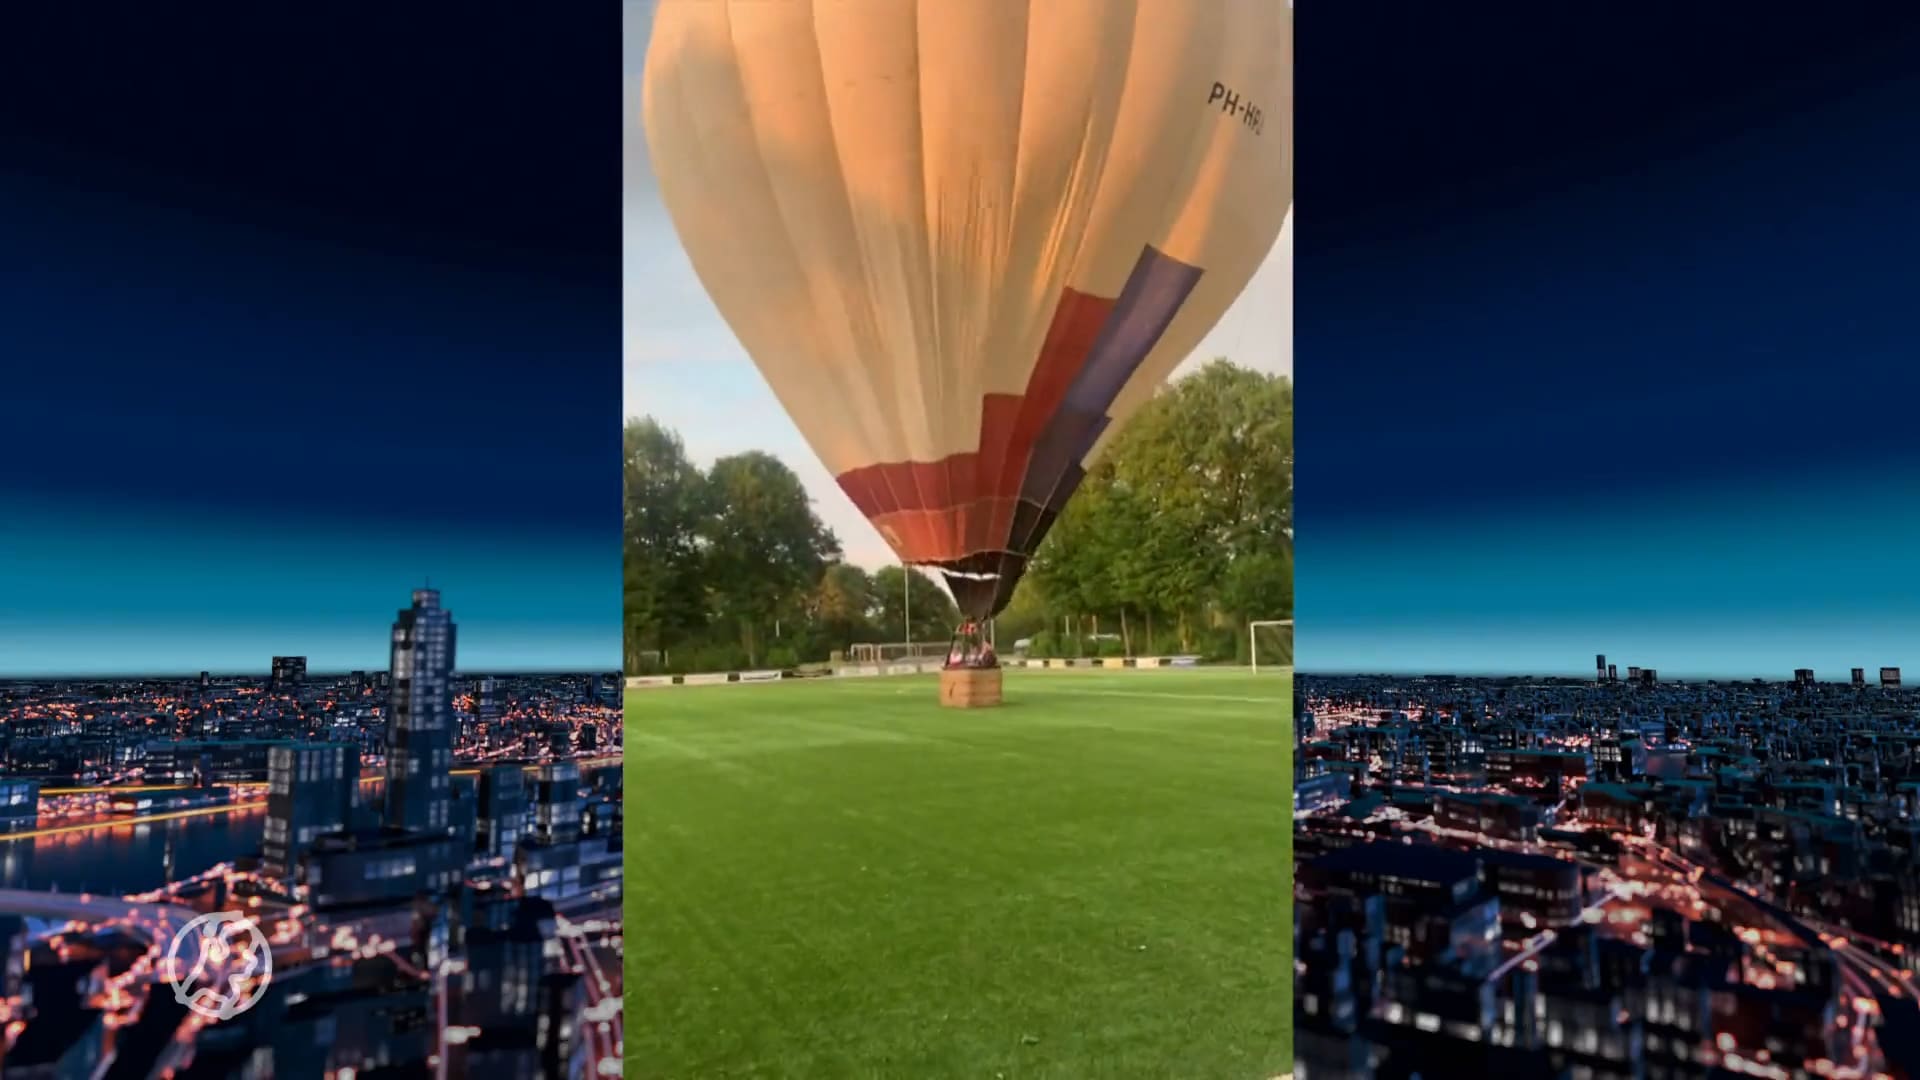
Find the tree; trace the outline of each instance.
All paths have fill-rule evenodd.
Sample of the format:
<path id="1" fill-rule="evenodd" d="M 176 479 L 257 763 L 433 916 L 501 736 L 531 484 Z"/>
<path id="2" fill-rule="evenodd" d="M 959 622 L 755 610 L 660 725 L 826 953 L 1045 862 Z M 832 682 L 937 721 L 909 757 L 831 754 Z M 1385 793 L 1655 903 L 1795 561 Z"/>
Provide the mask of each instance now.
<path id="1" fill-rule="evenodd" d="M 1293 567 L 1290 547 L 1244 553 L 1237 556 L 1224 575 L 1221 602 L 1223 608 L 1242 622 L 1291 618 L 1293 609 Z"/>
<path id="2" fill-rule="evenodd" d="M 704 625 L 702 532 L 710 512 L 705 476 L 689 461 L 680 438 L 649 417 L 629 420 L 623 431 L 624 544 L 623 575 L 626 667 L 633 671 L 643 670 L 642 652 L 667 651 L 678 637 Z"/>
<path id="3" fill-rule="evenodd" d="M 845 649 L 854 642 L 871 640 L 880 635 L 872 615 L 880 604 L 873 579 L 860 567 L 836 562 L 827 568 L 816 590 L 813 614 L 816 628 L 825 641 L 826 650 Z"/>
<path id="4" fill-rule="evenodd" d="M 961 617 L 957 606 L 944 589 L 925 574 L 916 570 L 910 572 L 897 565 L 882 567 L 872 575 L 874 595 L 878 604 L 875 616 L 879 629 L 887 642 L 901 642 L 908 639 L 903 608 L 911 607 L 911 640 L 917 642 L 944 642 L 949 640 Z"/>
<path id="5" fill-rule="evenodd" d="M 1005 648 L 1018 640 L 1030 638 L 1044 631 L 1055 628 L 1056 620 L 1047 605 L 1046 597 L 1031 575 L 1023 578 L 1016 587 L 1007 607 L 995 620 L 995 633 Z"/>
<path id="6" fill-rule="evenodd" d="M 1169 386 L 1135 416 L 1092 469 L 1034 558 L 1032 576 L 1052 615 L 1103 613 L 1115 618 L 1132 649 L 1131 614 L 1140 615 L 1151 650 L 1154 619 L 1172 617 L 1178 624 L 1181 649 L 1194 649 L 1199 629 L 1220 613 L 1244 620 L 1240 605 L 1281 601 L 1285 610 L 1263 610 L 1260 617 L 1291 616 L 1292 387 L 1290 381 L 1216 361 Z M 1275 592 L 1276 574 L 1285 576 L 1285 594 Z"/>
<path id="7" fill-rule="evenodd" d="M 1221 359 L 1166 387 L 1135 416 L 1096 463 L 1036 554 L 996 629 L 1003 644 L 1060 630 L 1063 617 L 1081 630 L 1117 629 L 1130 652 L 1158 651 L 1167 629 L 1178 627 L 1180 649 L 1230 657 L 1247 620 L 1292 617 L 1292 386 L 1289 380 L 1241 369 Z M 733 665 L 817 661 L 858 641 L 900 641 L 907 637 L 901 591 L 911 587 L 912 640 L 944 642 L 961 616 L 934 576 L 890 566 L 871 574 L 838 561 L 839 544 L 818 519 L 797 476 L 770 455 L 752 452 L 721 459 L 704 472 L 689 461 L 678 437 L 650 419 L 629 421 L 624 438 L 628 670 L 641 670 L 640 659 L 671 648 L 673 670 L 714 670 Z"/>
<path id="8" fill-rule="evenodd" d="M 758 451 L 719 458 L 708 472 L 708 485 L 715 509 L 708 532 L 706 552 L 706 583 L 715 614 L 735 624 L 748 665 L 760 663 L 764 638 L 782 612 L 794 609 L 802 594 L 816 586 L 829 561 L 839 557 L 839 542 L 814 513 L 809 497 L 797 476 L 775 457 Z"/>

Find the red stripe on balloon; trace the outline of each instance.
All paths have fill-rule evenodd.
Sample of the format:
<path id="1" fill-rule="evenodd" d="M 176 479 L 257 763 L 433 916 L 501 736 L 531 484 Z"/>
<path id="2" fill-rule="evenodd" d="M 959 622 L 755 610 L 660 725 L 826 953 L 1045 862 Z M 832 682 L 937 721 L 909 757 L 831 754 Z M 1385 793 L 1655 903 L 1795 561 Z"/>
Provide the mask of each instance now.
<path id="1" fill-rule="evenodd" d="M 1060 406 L 1113 309 L 1115 301 L 1065 289 L 1023 394 L 989 394 L 984 396 L 978 449 L 957 453 L 939 461 L 883 463 L 850 470 L 836 477 L 840 486 L 907 563 L 949 562 L 977 552 L 1005 550 L 1011 533 L 1019 491 L 1039 437 Z"/>

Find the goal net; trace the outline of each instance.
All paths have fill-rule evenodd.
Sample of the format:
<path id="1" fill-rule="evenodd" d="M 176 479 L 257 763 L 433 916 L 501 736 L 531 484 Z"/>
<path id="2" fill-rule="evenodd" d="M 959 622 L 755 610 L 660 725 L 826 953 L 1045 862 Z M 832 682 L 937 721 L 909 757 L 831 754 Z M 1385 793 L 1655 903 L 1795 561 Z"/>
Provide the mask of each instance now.
<path id="1" fill-rule="evenodd" d="M 1293 639 L 1294 623 L 1292 619 L 1252 621 L 1249 625 L 1249 657 L 1253 673 L 1267 672 L 1278 673 L 1291 669 L 1293 662 Z"/>
<path id="2" fill-rule="evenodd" d="M 855 663 L 882 663 L 928 659 L 945 660 L 949 650 L 949 642 L 944 641 L 901 643 L 855 643 L 850 647 L 849 660 Z"/>

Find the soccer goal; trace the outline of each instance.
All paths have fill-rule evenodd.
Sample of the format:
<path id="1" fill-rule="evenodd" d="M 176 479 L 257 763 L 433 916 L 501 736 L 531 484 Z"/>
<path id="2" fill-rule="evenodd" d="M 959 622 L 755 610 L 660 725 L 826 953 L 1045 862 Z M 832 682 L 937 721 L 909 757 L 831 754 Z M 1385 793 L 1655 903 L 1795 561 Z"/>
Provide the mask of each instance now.
<path id="1" fill-rule="evenodd" d="M 1273 672 L 1279 672 L 1291 667 L 1293 660 L 1293 619 L 1252 621 L 1249 625 L 1249 655 L 1252 671 L 1257 675 L 1263 668 Z"/>
<path id="2" fill-rule="evenodd" d="M 855 643 L 850 647 L 849 658 L 854 663 L 886 663 L 898 661 L 906 662 L 933 659 L 945 659 L 949 649 L 949 643 L 945 641 L 935 642 Z"/>

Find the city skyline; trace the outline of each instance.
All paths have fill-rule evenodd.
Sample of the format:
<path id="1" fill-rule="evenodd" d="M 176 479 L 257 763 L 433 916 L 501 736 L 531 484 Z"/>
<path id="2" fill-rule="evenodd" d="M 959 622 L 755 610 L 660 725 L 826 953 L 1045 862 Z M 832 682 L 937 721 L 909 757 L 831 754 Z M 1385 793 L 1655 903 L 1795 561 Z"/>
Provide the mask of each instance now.
<path id="1" fill-rule="evenodd" d="M 607 21 L 502 19 L 457 19 L 414 8 L 384 16 L 377 35 L 347 16 L 300 20 L 300 49 L 259 49 L 274 19 L 258 11 L 237 22 L 210 13 L 117 36 L 53 10 L 37 20 L 34 40 L 71 39 L 105 69 L 143 88 L 132 111 L 122 89 L 42 50 L 19 54 L 0 76 L 15 106 L 0 121 L 0 355 L 6 356 L 0 486 L 0 673 L 26 675 L 248 668 L 256 653 L 301 652 L 327 667 L 374 668 L 387 596 L 431 578 L 462 598 L 472 663 L 486 667 L 615 668 L 620 660 L 618 235 L 609 216 L 618 191 L 618 73 Z M 468 82 L 471 56 L 515 56 L 450 114 L 430 89 Z M 179 78 L 181 54 L 218 56 L 234 83 Z M 598 155 L 606 169 L 520 166 L 515 162 L 584 161 Z M 576 72 L 557 84 L 548 63 Z"/>
<path id="2" fill-rule="evenodd" d="M 1669 7 L 1644 24 L 1610 21 L 1582 8 L 1405 12 L 1387 36 L 1356 12 L 1316 14 L 1313 49 L 1369 50 L 1368 80 L 1336 64 L 1301 65 L 1302 129 L 1297 354 L 1310 379 L 1298 420 L 1298 660 L 1303 670 L 1577 670 L 1582 653 L 1665 654 L 1675 673 L 1749 675 L 1920 659 L 1920 585 L 1905 557 L 1920 515 L 1901 497 L 1920 477 L 1909 421 L 1920 372 L 1896 359 L 1911 352 L 1907 274 L 1893 260 L 1920 238 L 1920 207 L 1903 195 L 1920 177 L 1920 151 L 1902 134 L 1920 100 L 1920 79 L 1904 61 L 1920 41 L 1920 19 L 1892 10 L 1811 24 L 1785 10 L 1752 13 L 1735 36 L 1706 8 Z"/>
<path id="3" fill-rule="evenodd" d="M 0 968 L 28 974 L 19 984 L 0 978 L 0 1008 L 13 1019 L 0 1045 L 7 1074 L 55 1065 L 69 1075 L 143 1075 L 184 1065 L 226 1076 L 251 1055 L 313 1055 L 329 1072 L 391 1064 L 450 1064 L 454 1074 L 510 1064 L 517 1076 L 617 1069 L 621 1054 L 619 985 L 621 865 L 621 718 L 617 675 L 457 675 L 459 621 L 434 588 L 419 587 L 373 638 L 390 651 L 386 669 L 326 675 L 295 653 L 271 655 L 267 675 L 244 678 L 0 682 L 0 909 Z M 272 962 L 216 953 L 185 973 L 161 958 L 188 919 L 242 904 Z M 97 978 L 114 987 L 104 999 L 74 988 Z M 193 984 L 192 1010 L 174 996 Z M 143 962 L 115 964 L 131 947 Z"/>
<path id="4" fill-rule="evenodd" d="M 1881 684 L 1869 668 L 1857 689 L 1781 678 L 1711 685 L 1637 679 L 1613 655 L 1591 656 L 1587 680 L 1526 683 L 1494 678 L 1303 676 L 1295 683 L 1296 1022 L 1304 1074 L 1389 1075 L 1437 1057 L 1495 1073 L 1616 1080 L 1703 1075 L 1715 1066 L 1759 1076 L 1910 1074 L 1920 1059 L 1910 1021 L 1920 1014 L 1905 957 L 1920 935 L 1915 835 L 1915 687 Z"/>

